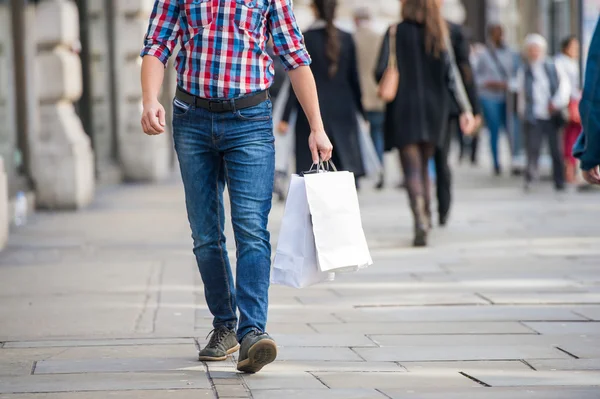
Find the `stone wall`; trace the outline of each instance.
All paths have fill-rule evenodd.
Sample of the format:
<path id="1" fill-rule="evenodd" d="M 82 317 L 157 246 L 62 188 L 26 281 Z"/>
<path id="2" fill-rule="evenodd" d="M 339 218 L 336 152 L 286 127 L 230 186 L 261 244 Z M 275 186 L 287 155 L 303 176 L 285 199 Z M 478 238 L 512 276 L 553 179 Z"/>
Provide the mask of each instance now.
<path id="1" fill-rule="evenodd" d="M 153 4 L 153 0 L 120 0 L 115 2 L 117 14 L 116 28 L 118 33 L 116 68 L 118 72 L 118 80 L 116 84 L 119 113 L 118 121 L 119 149 L 119 158 L 122 166 L 125 179 L 132 181 L 158 181 L 168 176 L 171 170 L 171 153 L 172 149 L 170 135 L 166 134 L 154 136 L 148 136 L 143 133 L 140 121 L 142 110 L 142 92 L 140 83 L 141 65 L 141 59 L 139 55 L 142 45 L 142 40 L 147 30 L 148 20 Z"/>
<path id="2" fill-rule="evenodd" d="M 37 206 L 44 208 L 61 209 L 77 209 L 90 203 L 93 197 L 95 181 L 94 174 L 94 158 L 89 138 L 84 131 L 80 120 L 75 111 L 73 103 L 79 99 L 82 91 L 81 68 L 80 58 L 72 49 L 77 45 L 79 38 L 78 9 L 71 0 L 44 0 L 38 6 L 36 12 L 36 41 L 38 48 L 35 82 L 39 104 L 39 130 L 34 132 L 35 136 L 30 138 L 31 152 L 32 178 L 35 184 Z"/>
<path id="3" fill-rule="evenodd" d="M 15 149 L 17 146 L 17 139 L 15 121 L 14 74 L 12 36 L 12 29 L 10 11 L 7 3 L 0 3 L 0 122 L 0 158 L 3 157 L 6 165 L 4 171 L 8 173 L 14 173 Z"/>

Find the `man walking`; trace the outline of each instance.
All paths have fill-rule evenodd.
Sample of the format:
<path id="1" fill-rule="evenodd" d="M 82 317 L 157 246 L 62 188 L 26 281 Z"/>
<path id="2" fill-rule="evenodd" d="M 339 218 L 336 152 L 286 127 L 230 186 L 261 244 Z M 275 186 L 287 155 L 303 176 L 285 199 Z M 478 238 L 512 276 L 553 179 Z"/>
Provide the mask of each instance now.
<path id="1" fill-rule="evenodd" d="M 458 134 L 461 140 L 461 153 L 463 144 L 462 139 L 463 134 L 471 134 L 472 132 L 464 132 L 460 124 L 460 115 L 463 111 L 463 108 L 467 106 L 471 107 L 475 116 L 480 114 L 479 104 L 472 69 L 469 58 L 470 54 L 470 46 L 469 41 L 463 30 L 462 26 L 448 22 L 448 28 L 455 62 L 457 67 L 470 104 L 466 105 L 458 104 L 450 93 L 451 101 L 451 111 L 448 123 L 448 131 L 445 137 L 442 145 L 437 147 L 434 155 L 436 175 L 436 192 L 438 203 L 438 213 L 440 226 L 444 226 L 447 224 L 452 202 L 452 173 L 448 161 L 451 142 L 453 133 Z"/>
<path id="2" fill-rule="evenodd" d="M 378 96 L 378 86 L 373 73 L 375 69 L 379 50 L 381 46 L 382 36 L 373 30 L 370 25 L 372 18 L 369 8 L 365 7 L 360 7 L 355 10 L 354 16 L 356 28 L 355 37 L 359 70 L 361 79 L 362 98 L 363 106 L 366 112 L 367 121 L 369 122 L 372 140 L 383 168 L 385 145 L 384 138 L 385 104 Z M 383 169 L 376 185 L 377 190 L 384 188 L 384 173 Z"/>
<path id="3" fill-rule="evenodd" d="M 273 81 L 272 59 L 268 55 L 266 47 L 269 38 L 273 39 L 274 51 L 289 72 L 292 84 L 309 120 L 311 128 L 309 143 L 313 161 L 331 159 L 332 146 L 323 128 L 314 80 L 309 67 L 310 60 L 292 10 L 291 0 L 155 0 L 142 52 L 143 130 L 150 135 L 164 133 L 165 110 L 157 100 L 164 76 L 164 67 L 179 40 L 181 49 L 177 58 L 178 86 L 174 101 L 173 122 L 174 141 L 180 165 L 197 264 L 203 281 L 206 301 L 214 318 L 212 334 L 208 345 L 199 352 L 199 360 L 224 360 L 239 348 L 238 371 L 254 373 L 275 359 L 277 351 L 275 343 L 266 332 L 271 256 L 270 238 L 267 226 L 271 205 L 274 174 L 274 142 L 270 101 L 268 90 Z M 223 194 L 226 184 L 231 203 L 231 214 L 237 250 L 237 275 L 234 281 L 225 244 Z"/>

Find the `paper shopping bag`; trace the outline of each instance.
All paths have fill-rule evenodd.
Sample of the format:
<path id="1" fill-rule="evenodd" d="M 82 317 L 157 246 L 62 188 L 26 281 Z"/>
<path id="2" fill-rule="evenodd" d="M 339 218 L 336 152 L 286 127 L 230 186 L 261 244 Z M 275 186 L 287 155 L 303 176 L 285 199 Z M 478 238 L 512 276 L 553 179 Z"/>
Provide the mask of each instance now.
<path id="1" fill-rule="evenodd" d="M 372 261 L 367 244 L 362 225 L 354 175 L 349 172 L 328 172 L 304 176 L 309 207 L 312 217 L 313 231 L 315 238 L 316 249 L 320 270 L 324 272 L 336 272 L 353 271 L 371 265 Z"/>
<path id="2" fill-rule="evenodd" d="M 290 184 L 273 266 L 271 276 L 271 283 L 298 288 L 306 287 L 327 280 L 333 280 L 334 274 L 320 271 L 317 261 L 315 242 L 307 199 L 304 178 L 293 174 Z"/>

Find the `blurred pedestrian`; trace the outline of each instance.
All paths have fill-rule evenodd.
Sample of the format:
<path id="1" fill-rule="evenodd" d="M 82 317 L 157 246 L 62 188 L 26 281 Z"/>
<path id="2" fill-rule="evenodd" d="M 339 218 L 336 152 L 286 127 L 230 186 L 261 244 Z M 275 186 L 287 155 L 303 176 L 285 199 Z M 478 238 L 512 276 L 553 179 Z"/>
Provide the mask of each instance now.
<path id="1" fill-rule="evenodd" d="M 565 72 L 568 77 L 571 90 L 571 96 L 567 112 L 567 123 L 564 130 L 563 144 L 564 148 L 565 166 L 566 181 L 573 184 L 576 180 L 577 161 L 572 152 L 573 147 L 582 129 L 579 111 L 579 102 L 581 97 L 580 80 L 579 51 L 579 40 L 574 36 L 569 36 L 561 43 L 561 53 L 555 57 L 555 63 Z"/>
<path id="2" fill-rule="evenodd" d="M 516 70 L 515 59 L 515 53 L 507 47 L 504 41 L 504 28 L 498 24 L 491 24 L 488 28 L 488 43 L 486 49 L 478 57 L 475 69 L 475 77 L 478 85 L 481 104 L 486 124 L 490 134 L 490 147 L 493 159 L 494 173 L 499 176 L 502 171 L 499 152 L 499 135 L 502 128 L 507 129 L 507 121 L 508 111 L 507 107 L 509 83 L 513 77 Z"/>
<path id="3" fill-rule="evenodd" d="M 549 144 L 553 167 L 553 177 L 556 190 L 562 191 L 565 187 L 563 155 L 561 151 L 561 142 L 559 136 L 560 129 L 564 123 L 563 112 L 568 105 L 571 94 L 569 79 L 562 69 L 546 56 L 547 44 L 545 38 L 538 34 L 529 34 L 525 40 L 525 52 L 527 60 L 525 64 L 518 72 L 516 82 L 519 95 L 519 111 L 524 121 L 524 132 L 527 156 L 527 166 L 525 176 L 526 186 L 528 190 L 538 171 L 538 164 L 543 140 L 547 139 Z"/>
<path id="4" fill-rule="evenodd" d="M 274 52 L 285 65 L 293 85 L 298 91 L 298 97 L 311 122 L 311 135 L 307 137 L 314 160 L 331 158 L 332 147 L 323 128 L 314 80 L 309 68 L 310 60 L 292 10 L 291 0 L 275 0 L 255 3 L 240 1 L 219 2 L 167 0 L 155 0 L 142 52 L 143 131 L 150 136 L 165 132 L 165 110 L 158 100 L 167 62 L 179 41 L 180 49 L 177 59 L 178 85 L 173 103 L 173 136 L 182 176 L 196 259 L 203 282 L 206 301 L 213 316 L 213 327 L 208 344 L 199 350 L 199 361 L 223 361 L 239 349 L 237 370 L 253 374 L 275 360 L 278 347 L 266 331 L 271 260 L 271 247 L 267 226 L 272 200 L 274 156 L 271 104 L 267 90 L 273 82 L 272 62 L 265 47 L 269 34 L 274 40 Z M 226 185 L 229 192 L 231 214 L 237 249 L 237 276 L 234 280 L 225 243 L 223 194 Z"/>
<path id="5" fill-rule="evenodd" d="M 594 32 L 591 44 L 588 53 L 588 57 L 585 72 L 585 78 L 582 96 L 579 108 L 581 117 L 583 131 L 577 141 L 573 150 L 575 155 L 580 161 L 580 166 L 583 172 L 584 179 L 591 184 L 600 185 L 600 109 L 597 105 L 600 94 L 600 86 L 597 78 L 600 73 L 600 22 L 598 22 Z"/>
<path id="6" fill-rule="evenodd" d="M 311 68 L 315 77 L 324 125 L 336 150 L 332 159 L 337 168 L 353 172 L 356 180 L 365 174 L 358 139 L 358 115 L 364 115 L 354 40 L 351 35 L 336 28 L 334 22 L 337 5 L 337 0 L 313 0 L 312 8 L 317 20 L 304 34 L 306 47 L 312 58 Z M 296 169 L 297 174 L 310 168 L 313 158 L 304 145 L 311 132 L 310 120 L 298 105 L 296 94 L 291 92 L 287 107 L 279 127 L 279 131 L 286 131 L 292 110 L 297 109 L 298 115 L 295 129 L 296 153 Z"/>
<path id="7" fill-rule="evenodd" d="M 436 192 L 438 203 L 439 224 L 444 227 L 447 223 L 452 201 L 452 175 L 448 160 L 452 137 L 457 137 L 460 147 L 460 157 L 464 156 L 465 136 L 471 136 L 471 132 L 463 132 L 459 119 L 463 107 L 451 95 L 449 120 L 447 126 L 447 132 L 441 146 L 437 147 L 434 154 L 436 173 Z M 469 105 L 474 115 L 479 116 L 480 110 L 476 87 L 470 62 L 470 42 L 461 25 L 447 22 L 453 51 L 455 56 L 455 62 L 468 97 Z"/>
<path id="8" fill-rule="evenodd" d="M 394 99 L 387 105 L 385 125 L 386 144 L 387 148 L 398 148 L 414 220 L 414 246 L 425 246 L 430 225 L 429 213 L 430 197 L 430 179 L 428 171 L 428 163 L 434 154 L 435 148 L 444 142 L 449 112 L 450 101 L 448 90 L 455 87 L 447 52 L 447 25 L 441 15 L 438 0 L 402 0 L 402 23 L 391 26 L 382 45 L 376 74 L 377 80 L 381 81 L 390 63 L 390 57 L 395 57 L 391 65 L 397 65 L 399 76 L 398 90 Z M 473 114 L 465 113 L 462 118 L 466 125 L 472 124 Z"/>
<path id="9" fill-rule="evenodd" d="M 381 35 L 374 31 L 371 25 L 372 21 L 372 16 L 369 7 L 360 7 L 355 10 L 354 16 L 356 27 L 355 38 L 358 62 L 358 67 L 360 74 L 362 94 L 362 101 L 370 127 L 371 136 L 380 160 L 383 166 L 384 156 L 384 135 L 385 103 L 378 97 L 378 87 L 372 72 L 375 70 L 378 52 L 382 39 Z M 384 173 L 383 170 L 375 187 L 381 190 L 384 186 Z"/>

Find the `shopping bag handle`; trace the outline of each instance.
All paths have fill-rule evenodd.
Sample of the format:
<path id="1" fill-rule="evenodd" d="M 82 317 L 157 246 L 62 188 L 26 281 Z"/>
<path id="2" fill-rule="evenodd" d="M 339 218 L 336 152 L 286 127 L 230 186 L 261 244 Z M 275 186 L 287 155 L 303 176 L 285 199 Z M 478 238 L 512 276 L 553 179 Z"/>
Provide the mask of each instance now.
<path id="1" fill-rule="evenodd" d="M 304 172 L 302 172 L 302 175 L 312 174 L 316 174 L 322 172 L 320 171 L 330 172 L 332 171 L 337 172 L 338 170 L 334 163 L 330 160 L 326 162 L 325 162 L 321 160 L 320 159 L 318 163 L 313 163 L 308 171 Z"/>

